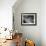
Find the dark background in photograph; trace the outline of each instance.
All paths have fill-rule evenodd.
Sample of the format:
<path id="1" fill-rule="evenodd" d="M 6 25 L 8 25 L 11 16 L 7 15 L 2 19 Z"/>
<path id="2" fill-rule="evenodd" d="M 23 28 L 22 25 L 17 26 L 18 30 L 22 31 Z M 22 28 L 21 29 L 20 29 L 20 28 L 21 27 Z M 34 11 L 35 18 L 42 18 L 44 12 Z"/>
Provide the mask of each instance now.
<path id="1" fill-rule="evenodd" d="M 23 16 L 23 23 L 34 23 L 34 16 L 32 15 L 26 15 L 28 16 Z"/>

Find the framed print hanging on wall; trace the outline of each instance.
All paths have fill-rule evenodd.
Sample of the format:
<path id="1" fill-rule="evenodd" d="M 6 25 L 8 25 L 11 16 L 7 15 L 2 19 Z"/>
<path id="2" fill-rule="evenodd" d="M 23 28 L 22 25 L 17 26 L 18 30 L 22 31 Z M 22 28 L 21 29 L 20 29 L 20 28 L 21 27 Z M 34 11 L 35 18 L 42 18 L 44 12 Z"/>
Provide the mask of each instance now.
<path id="1" fill-rule="evenodd" d="M 21 13 L 21 25 L 37 25 L 37 13 Z"/>

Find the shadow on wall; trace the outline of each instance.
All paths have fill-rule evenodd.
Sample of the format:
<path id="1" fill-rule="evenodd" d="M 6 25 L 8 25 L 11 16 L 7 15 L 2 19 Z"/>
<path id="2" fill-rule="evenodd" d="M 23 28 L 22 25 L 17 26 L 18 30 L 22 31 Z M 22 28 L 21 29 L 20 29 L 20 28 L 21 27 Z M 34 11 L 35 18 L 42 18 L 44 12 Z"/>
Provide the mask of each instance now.
<path id="1" fill-rule="evenodd" d="M 37 46 L 41 46 L 41 39 L 39 34 L 38 33 L 39 36 L 35 35 L 35 32 L 38 32 L 36 33 L 40 32 L 39 28 L 40 29 L 39 21 L 40 23 L 39 19 L 40 15 L 39 17 L 40 13 L 39 15 L 40 6 L 40 2 L 39 4 L 40 0 L 27 0 L 21 1 L 23 0 L 17 0 L 19 1 L 15 3 L 12 10 L 13 10 L 14 16 L 14 22 L 15 26 L 14 26 L 16 31 L 16 29 L 24 34 L 23 35 L 24 39 L 27 39 L 25 38 L 29 39 L 33 39 L 36 45 Z M 37 14 L 38 18 L 37 17 L 38 21 L 37 20 L 38 23 L 37 24 L 39 25 L 35 26 L 22 26 L 21 23 L 21 13 L 39 13 Z M 27 35 L 28 33 L 28 37 Z M 31 32 L 31 33 L 30 34 L 30 32 Z M 27 34 L 26 35 L 26 33 L 27 33 Z"/>

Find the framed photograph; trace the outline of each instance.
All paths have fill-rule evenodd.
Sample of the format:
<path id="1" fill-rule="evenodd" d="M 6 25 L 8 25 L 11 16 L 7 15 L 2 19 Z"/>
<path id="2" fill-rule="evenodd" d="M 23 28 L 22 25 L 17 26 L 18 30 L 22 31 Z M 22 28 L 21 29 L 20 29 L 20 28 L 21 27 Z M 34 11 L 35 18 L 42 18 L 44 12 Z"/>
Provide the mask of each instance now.
<path id="1" fill-rule="evenodd" d="M 37 13 L 21 13 L 21 25 L 37 25 Z"/>

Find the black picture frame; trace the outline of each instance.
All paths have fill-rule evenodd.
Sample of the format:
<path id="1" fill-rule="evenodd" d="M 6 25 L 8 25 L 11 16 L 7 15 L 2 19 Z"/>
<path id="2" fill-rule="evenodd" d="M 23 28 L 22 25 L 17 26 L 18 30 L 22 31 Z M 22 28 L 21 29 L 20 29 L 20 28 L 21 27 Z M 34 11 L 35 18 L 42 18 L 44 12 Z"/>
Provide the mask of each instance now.
<path id="1" fill-rule="evenodd" d="M 33 26 L 37 25 L 37 13 L 21 13 L 21 25 L 23 25 L 27 26 L 25 25 L 29 26 L 31 26 L 29 25 Z"/>

